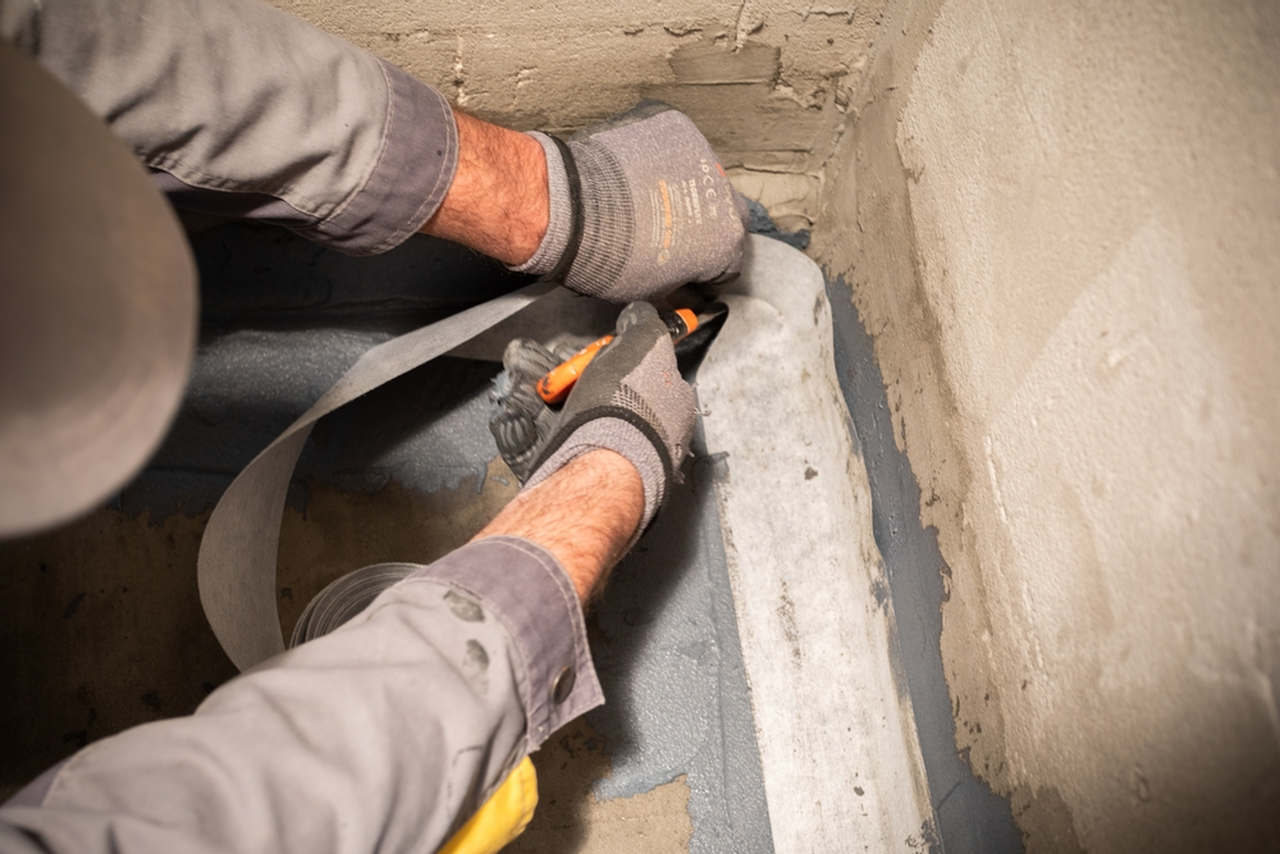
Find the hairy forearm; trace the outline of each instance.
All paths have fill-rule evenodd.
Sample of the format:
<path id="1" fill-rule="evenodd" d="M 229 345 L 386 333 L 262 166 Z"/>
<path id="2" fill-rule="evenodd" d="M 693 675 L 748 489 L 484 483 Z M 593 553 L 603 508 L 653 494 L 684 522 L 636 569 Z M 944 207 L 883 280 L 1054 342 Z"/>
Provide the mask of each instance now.
<path id="1" fill-rule="evenodd" d="M 645 506 L 642 481 L 634 466 L 626 459 L 613 451 L 598 450 L 584 454 L 535 487 L 519 494 L 474 540 L 501 535 L 521 537 L 536 543 L 551 552 L 565 569 L 580 599 L 584 604 L 601 589 L 608 572 L 621 557 L 641 518 Z"/>
<path id="2" fill-rule="evenodd" d="M 459 158 L 454 179 L 440 207 L 421 230 L 425 233 L 455 241 L 511 265 L 525 262 L 537 249 L 548 225 L 547 168 L 542 146 L 529 135 L 496 126 L 459 112 L 454 112 L 458 130 Z"/>

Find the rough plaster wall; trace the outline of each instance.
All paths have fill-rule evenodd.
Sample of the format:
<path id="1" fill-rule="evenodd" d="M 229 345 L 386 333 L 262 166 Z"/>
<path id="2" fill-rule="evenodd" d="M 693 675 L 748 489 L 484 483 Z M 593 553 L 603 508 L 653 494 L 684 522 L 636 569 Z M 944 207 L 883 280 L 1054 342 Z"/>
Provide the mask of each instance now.
<path id="1" fill-rule="evenodd" d="M 950 573 L 941 640 L 959 742 L 977 772 L 1010 798 L 1031 850 L 1274 850 L 1280 843 L 1280 722 L 1276 693 L 1280 675 L 1280 225 L 1280 10 L 1274 3 L 1094 2 L 927 0 L 890 4 L 867 83 L 851 97 L 856 115 L 828 174 L 815 250 L 833 273 L 846 273 L 881 360 L 897 434 L 921 483 L 923 521 L 936 526 Z"/>
<path id="2" fill-rule="evenodd" d="M 486 119 L 523 129 L 571 132 L 627 109 L 643 98 L 660 98 L 688 112 L 711 140 L 742 191 L 765 204 L 784 228 L 808 227 L 816 207 L 822 168 L 845 124 L 843 95 L 864 70 L 875 26 L 886 0 L 793 3 L 780 0 L 630 0 L 609 4 L 585 1 L 448 3 L 437 0 L 368 0 L 342 4 L 331 0 L 272 0 L 275 4 L 370 49 L 445 92 L 459 107 Z"/>

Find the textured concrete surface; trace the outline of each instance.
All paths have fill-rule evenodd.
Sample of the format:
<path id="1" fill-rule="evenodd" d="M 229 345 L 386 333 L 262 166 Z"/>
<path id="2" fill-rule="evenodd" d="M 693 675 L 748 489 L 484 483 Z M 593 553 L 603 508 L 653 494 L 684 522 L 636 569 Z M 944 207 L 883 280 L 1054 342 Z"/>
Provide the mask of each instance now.
<path id="1" fill-rule="evenodd" d="M 41 772 L 89 742 L 145 721 L 190 712 L 209 692 L 236 672 L 205 625 L 196 592 L 194 566 L 204 518 L 176 515 L 162 519 L 103 509 L 51 533 L 0 544 L 0 666 L 9 700 L 0 707 L 0 798 L 10 796 Z"/>
<path id="2" fill-rule="evenodd" d="M 816 209 L 822 169 L 844 124 L 845 95 L 863 73 L 884 0 L 799 5 L 778 0 L 687 0 L 678 3 L 635 0 L 608 4 L 571 0 L 535 4 L 506 0 L 481 5 L 391 0 L 346 4 L 323 0 L 272 0 L 276 4 L 372 50 L 441 90 L 462 109 L 517 128 L 570 132 L 622 111 L 644 98 L 659 98 L 686 110 L 710 138 L 730 172 L 747 194 L 764 202 L 781 224 L 793 229 L 808 224 Z"/>
<path id="3" fill-rule="evenodd" d="M 858 116 L 830 170 L 814 249 L 833 273 L 846 273 L 884 374 L 893 429 L 921 484 L 919 513 L 938 533 L 944 576 L 941 649 L 952 700 L 957 745 L 979 775 L 1009 797 L 1029 850 L 1270 850 L 1280 844 L 1280 720 L 1275 687 L 1280 676 L 1280 454 L 1277 333 L 1280 325 L 1280 17 L 1274 4 L 1016 2 L 997 8 L 976 0 L 891 3 L 871 73 L 852 99 Z"/>

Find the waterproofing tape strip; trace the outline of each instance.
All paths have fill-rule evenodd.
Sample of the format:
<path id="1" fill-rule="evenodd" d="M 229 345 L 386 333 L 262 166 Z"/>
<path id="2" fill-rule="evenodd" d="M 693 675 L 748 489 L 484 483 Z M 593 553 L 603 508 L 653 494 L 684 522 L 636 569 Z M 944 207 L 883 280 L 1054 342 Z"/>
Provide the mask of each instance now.
<path id="1" fill-rule="evenodd" d="M 374 389 L 450 351 L 543 297 L 556 286 L 546 279 L 388 341 L 366 352 L 316 403 L 260 453 L 233 481 L 214 508 L 201 542 L 197 565 L 198 592 L 207 619 L 228 657 L 243 671 L 285 650 L 277 609 L 276 568 L 280 530 L 287 491 L 297 459 L 316 421 Z"/>

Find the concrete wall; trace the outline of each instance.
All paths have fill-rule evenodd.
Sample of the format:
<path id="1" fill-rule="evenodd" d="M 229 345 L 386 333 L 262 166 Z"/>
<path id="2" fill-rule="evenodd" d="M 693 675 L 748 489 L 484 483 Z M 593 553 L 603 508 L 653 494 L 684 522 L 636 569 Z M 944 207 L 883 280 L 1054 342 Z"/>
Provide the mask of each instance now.
<path id="1" fill-rule="evenodd" d="M 331 0 L 272 0 L 277 5 L 368 48 L 445 92 L 458 106 L 481 117 L 523 129 L 570 132 L 629 108 L 644 98 L 660 98 L 688 112 L 711 139 L 734 178 L 746 193 L 765 202 L 784 227 L 807 227 L 816 209 L 822 169 L 844 127 L 845 96 L 865 68 L 884 0 L 799 5 L 781 0 L 625 0 L 615 3 L 568 0 L 534 3 L 509 0 L 481 3 L 449 3 L 438 0 L 368 0 L 341 4 Z"/>
<path id="2" fill-rule="evenodd" d="M 1044 0 L 899 2 L 888 7 L 868 75 L 850 95 L 852 122 L 828 171 L 814 250 L 832 273 L 845 274 L 885 376 L 895 437 L 920 481 L 922 519 L 935 527 L 948 569 L 942 651 L 960 747 L 977 774 L 1011 797 L 1014 815 L 1031 850 L 1273 850 L 1280 841 L 1280 711 L 1280 207 L 1280 8 L 1273 3 L 1132 0 L 1121 4 Z"/>

